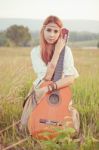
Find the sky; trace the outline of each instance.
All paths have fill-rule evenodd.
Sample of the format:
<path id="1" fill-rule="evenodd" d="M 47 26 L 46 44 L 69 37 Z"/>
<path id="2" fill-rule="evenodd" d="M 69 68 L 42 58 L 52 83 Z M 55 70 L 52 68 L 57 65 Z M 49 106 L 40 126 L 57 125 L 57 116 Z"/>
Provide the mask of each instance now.
<path id="1" fill-rule="evenodd" d="M 93 20 L 98 20 L 99 22 L 99 0 L 0 0 L 0 18 L 20 18 L 37 19 L 43 19 L 49 16 L 50 15 L 55 15 L 61 18 L 62 19 L 72 19 L 77 20 L 75 19 Z"/>

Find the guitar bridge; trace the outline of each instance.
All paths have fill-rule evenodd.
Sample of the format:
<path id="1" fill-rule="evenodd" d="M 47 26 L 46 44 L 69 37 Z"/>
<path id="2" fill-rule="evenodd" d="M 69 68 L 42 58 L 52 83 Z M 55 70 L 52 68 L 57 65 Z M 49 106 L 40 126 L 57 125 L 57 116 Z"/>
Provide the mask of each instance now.
<path id="1" fill-rule="evenodd" d="M 38 122 L 48 125 L 55 125 L 62 126 L 62 124 L 57 121 L 50 120 L 44 119 L 40 119 L 40 121 Z"/>

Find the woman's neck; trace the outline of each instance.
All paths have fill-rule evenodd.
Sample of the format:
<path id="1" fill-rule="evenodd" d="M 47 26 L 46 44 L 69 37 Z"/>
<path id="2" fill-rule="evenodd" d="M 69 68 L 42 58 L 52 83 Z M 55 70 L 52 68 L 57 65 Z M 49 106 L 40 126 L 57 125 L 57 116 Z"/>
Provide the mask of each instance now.
<path id="1" fill-rule="evenodd" d="M 50 49 L 52 49 L 53 45 L 54 44 L 47 44 L 47 48 Z"/>

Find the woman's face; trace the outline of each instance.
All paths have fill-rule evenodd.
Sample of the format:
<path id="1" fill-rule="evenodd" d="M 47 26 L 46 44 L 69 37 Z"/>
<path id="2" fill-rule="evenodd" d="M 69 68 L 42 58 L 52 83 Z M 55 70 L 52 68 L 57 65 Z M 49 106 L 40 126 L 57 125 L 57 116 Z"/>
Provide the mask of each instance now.
<path id="1" fill-rule="evenodd" d="M 48 42 L 46 43 L 53 44 L 57 41 L 57 40 L 60 34 L 60 29 L 58 25 L 54 23 L 50 23 L 46 25 L 44 31 L 44 39 Z"/>

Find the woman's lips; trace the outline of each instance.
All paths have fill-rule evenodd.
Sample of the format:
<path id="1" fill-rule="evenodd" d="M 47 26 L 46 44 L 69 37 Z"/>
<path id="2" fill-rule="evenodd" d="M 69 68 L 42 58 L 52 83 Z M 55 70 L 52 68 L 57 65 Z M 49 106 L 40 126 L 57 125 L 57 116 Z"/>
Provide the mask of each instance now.
<path id="1" fill-rule="evenodd" d="M 54 39 L 49 39 L 50 41 L 54 41 Z"/>
<path id="2" fill-rule="evenodd" d="M 55 39 L 47 39 L 48 42 L 53 43 L 55 42 Z"/>

